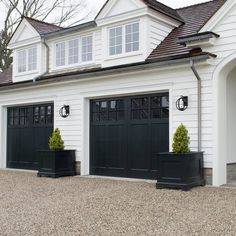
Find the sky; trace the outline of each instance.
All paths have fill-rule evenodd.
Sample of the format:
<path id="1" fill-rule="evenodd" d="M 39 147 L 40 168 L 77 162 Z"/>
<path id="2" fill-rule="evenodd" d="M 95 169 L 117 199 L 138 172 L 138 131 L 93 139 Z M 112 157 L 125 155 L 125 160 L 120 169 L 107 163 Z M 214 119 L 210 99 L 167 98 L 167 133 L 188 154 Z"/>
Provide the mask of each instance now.
<path id="1" fill-rule="evenodd" d="M 210 0 L 157 0 L 160 2 L 173 8 L 179 8 L 184 7 L 190 5 L 196 4 L 209 1 Z M 87 0 L 89 7 L 95 11 L 98 11 L 100 7 L 104 4 L 105 0 Z"/>
<path id="2" fill-rule="evenodd" d="M 157 0 L 160 2 L 173 8 L 179 8 L 184 7 L 190 5 L 196 4 L 209 1 L 210 0 Z M 96 14 L 100 9 L 106 1 L 107 0 L 85 0 L 83 1 L 87 1 L 87 5 L 90 12 L 91 11 L 90 17 L 86 20 L 92 20 L 92 18 L 91 17 L 96 15 Z M 4 18 L 5 17 L 4 14 L 0 14 L 0 29 L 3 24 Z"/>

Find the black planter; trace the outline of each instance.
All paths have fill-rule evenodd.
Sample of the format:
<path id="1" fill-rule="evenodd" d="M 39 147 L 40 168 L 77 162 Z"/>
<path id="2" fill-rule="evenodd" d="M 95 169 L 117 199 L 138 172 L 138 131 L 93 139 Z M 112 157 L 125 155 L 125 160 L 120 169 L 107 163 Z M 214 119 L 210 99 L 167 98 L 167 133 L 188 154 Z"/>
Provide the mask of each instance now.
<path id="1" fill-rule="evenodd" d="M 157 154 L 158 164 L 158 172 L 157 183 L 156 188 L 168 188 L 181 189 L 184 191 L 189 191 L 192 187 L 199 186 L 204 186 L 205 184 L 204 176 L 203 159 L 203 152 L 190 152 L 192 153 L 185 154 L 161 153 Z"/>
<path id="2" fill-rule="evenodd" d="M 54 151 L 46 150 L 40 150 L 39 153 L 39 167 L 38 176 L 42 178 L 42 176 L 55 178 L 67 176 L 72 176 L 76 175 L 75 160 L 75 150 Z"/>

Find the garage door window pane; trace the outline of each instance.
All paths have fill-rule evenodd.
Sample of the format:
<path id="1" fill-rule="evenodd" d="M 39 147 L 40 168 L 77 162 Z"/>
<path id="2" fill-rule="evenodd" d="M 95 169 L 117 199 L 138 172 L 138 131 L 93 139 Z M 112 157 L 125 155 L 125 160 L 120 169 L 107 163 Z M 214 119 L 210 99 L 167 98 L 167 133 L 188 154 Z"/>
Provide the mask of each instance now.
<path id="1" fill-rule="evenodd" d="M 13 113 L 14 117 L 14 125 L 19 125 L 19 109 L 18 108 L 14 108 L 14 115 Z"/>
<path id="2" fill-rule="evenodd" d="M 47 124 L 51 124 L 53 119 L 53 117 L 52 106 L 47 106 L 46 117 L 46 122 Z"/>
<path id="3" fill-rule="evenodd" d="M 40 123 L 43 124 L 45 123 L 45 107 L 40 107 Z"/>
<path id="4" fill-rule="evenodd" d="M 39 122 L 39 107 L 35 107 L 34 110 L 34 124 L 38 124 Z"/>
<path id="5" fill-rule="evenodd" d="M 132 99 L 132 106 L 131 115 L 133 120 L 138 119 L 148 119 L 149 117 L 149 98 L 147 97 L 143 97 L 145 98 L 138 98 Z"/>

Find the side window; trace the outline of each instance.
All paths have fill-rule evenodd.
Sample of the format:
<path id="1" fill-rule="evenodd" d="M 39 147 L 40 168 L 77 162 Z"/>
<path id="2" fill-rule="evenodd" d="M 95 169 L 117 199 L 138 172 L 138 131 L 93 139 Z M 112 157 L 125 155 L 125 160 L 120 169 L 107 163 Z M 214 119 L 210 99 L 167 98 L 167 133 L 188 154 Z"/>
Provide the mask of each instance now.
<path id="1" fill-rule="evenodd" d="M 122 49 L 123 45 L 122 44 L 123 38 L 122 31 L 123 31 L 122 27 L 117 27 L 109 30 L 109 54 L 110 56 L 115 55 L 121 54 L 122 53 Z"/>
<path id="2" fill-rule="evenodd" d="M 77 39 L 75 39 L 68 42 L 68 63 L 71 64 L 75 64 L 79 62 L 79 40 Z"/>
<path id="3" fill-rule="evenodd" d="M 135 24 L 126 25 L 125 30 L 125 38 L 126 44 L 125 46 L 126 52 L 131 52 L 140 50 L 139 49 L 139 23 L 133 23 Z"/>
<path id="4" fill-rule="evenodd" d="M 18 63 L 18 73 L 26 72 L 27 70 L 27 57 L 26 50 L 22 50 L 18 52 L 18 61 L 17 59 Z"/>
<path id="5" fill-rule="evenodd" d="M 31 71 L 36 70 L 37 68 L 37 48 L 32 48 L 28 50 L 28 70 Z"/>
<path id="6" fill-rule="evenodd" d="M 91 36 L 84 36 L 86 37 L 82 37 L 82 62 L 92 61 L 93 57 L 93 37 Z"/>
<path id="7" fill-rule="evenodd" d="M 65 42 L 61 42 L 63 43 L 58 43 L 55 45 L 56 49 L 56 65 L 57 67 L 64 66 L 66 62 L 66 46 Z"/>

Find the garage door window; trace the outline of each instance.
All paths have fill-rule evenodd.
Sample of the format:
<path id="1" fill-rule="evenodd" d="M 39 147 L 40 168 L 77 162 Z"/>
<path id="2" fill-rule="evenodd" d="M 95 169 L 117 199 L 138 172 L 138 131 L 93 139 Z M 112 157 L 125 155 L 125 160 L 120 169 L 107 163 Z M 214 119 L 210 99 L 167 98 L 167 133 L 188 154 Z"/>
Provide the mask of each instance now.
<path id="1" fill-rule="evenodd" d="M 38 106 L 34 107 L 34 124 L 38 125 L 47 124 L 52 124 L 53 120 L 53 115 L 52 106 L 48 105 L 50 106 Z"/>
<path id="2" fill-rule="evenodd" d="M 29 112 L 28 108 L 9 108 L 8 113 L 8 122 L 9 126 L 24 126 L 28 125 L 29 121 Z"/>
<path id="3" fill-rule="evenodd" d="M 123 120 L 124 118 L 124 101 L 122 100 L 113 100 L 109 101 L 99 101 L 93 102 L 93 106 L 92 104 L 93 109 L 92 118 L 93 116 L 93 121 L 97 122 L 108 121 L 112 121 Z"/>

